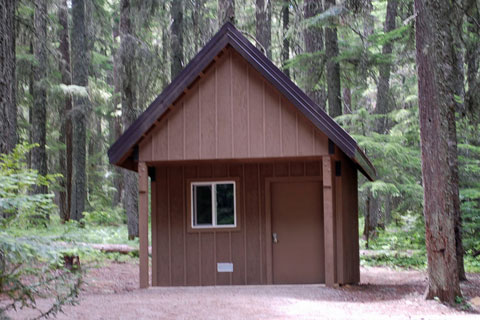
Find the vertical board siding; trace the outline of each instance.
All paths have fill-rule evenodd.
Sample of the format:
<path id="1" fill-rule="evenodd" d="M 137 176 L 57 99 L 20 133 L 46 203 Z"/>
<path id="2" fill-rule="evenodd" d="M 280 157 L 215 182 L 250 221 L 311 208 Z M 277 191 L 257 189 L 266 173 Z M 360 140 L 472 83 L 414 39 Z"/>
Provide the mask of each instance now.
<path id="1" fill-rule="evenodd" d="M 167 172 L 166 168 L 157 167 L 156 172 L 156 199 L 157 197 L 156 205 L 157 211 L 155 214 L 157 218 L 156 220 L 157 240 L 158 249 L 156 251 L 158 252 L 157 275 L 157 285 L 162 286 L 167 286 L 171 285 L 170 278 L 170 259 L 169 248 L 170 244 L 169 227 L 169 222 L 168 217 L 169 213 L 168 202 L 168 187 Z"/>
<path id="2" fill-rule="evenodd" d="M 172 286 L 267 284 L 267 245 L 272 239 L 266 233 L 266 210 L 265 187 L 266 179 L 273 177 L 322 176 L 321 160 L 297 161 L 280 161 L 261 163 L 228 163 L 173 165 L 157 166 L 156 194 L 155 205 L 156 209 L 155 216 L 157 235 L 152 247 L 156 255 L 157 281 L 152 285 L 165 286 Z M 190 204 L 187 194 L 188 183 L 193 179 L 213 179 L 237 178 L 240 195 L 238 199 L 237 216 L 240 230 L 228 231 L 187 231 L 186 225 L 191 222 L 187 220 Z M 218 262 L 232 262 L 234 269 L 234 273 L 217 273 Z M 353 223 L 345 230 L 353 232 Z M 350 246 L 354 245 L 352 240 Z"/>
<path id="3" fill-rule="evenodd" d="M 155 181 L 151 181 L 151 191 L 150 195 L 151 207 L 151 237 L 152 235 L 151 243 L 158 244 L 157 215 L 157 199 L 158 201 L 157 192 L 157 184 Z M 151 261 L 152 265 L 152 286 L 158 285 L 158 259 L 152 259 Z M 158 246 L 152 246 L 152 257 L 157 257 L 158 255 Z"/>
<path id="4" fill-rule="evenodd" d="M 221 61 L 217 62 L 217 78 L 216 103 L 217 107 L 215 120 L 217 129 L 216 138 L 216 145 L 217 151 L 216 158 L 228 158 L 232 157 L 232 141 L 231 137 L 232 133 L 231 127 L 233 118 L 232 115 L 231 84 L 229 80 L 231 76 L 230 60 L 228 57 L 225 59 L 221 59 Z"/>
<path id="5" fill-rule="evenodd" d="M 198 84 L 193 87 L 191 91 L 192 93 L 186 96 L 184 103 L 185 115 L 185 125 L 183 129 L 183 132 L 185 140 L 185 158 L 195 160 L 200 158 L 200 127 L 198 119 L 199 119 L 199 86 Z"/>
<path id="6" fill-rule="evenodd" d="M 153 135 L 150 135 L 147 137 L 140 143 L 139 148 L 139 158 L 144 160 L 141 161 L 152 161 L 153 157 L 152 152 L 152 139 Z"/>
<path id="7" fill-rule="evenodd" d="M 234 149 L 233 158 L 244 158 L 248 157 L 248 102 L 247 89 L 248 75 L 247 70 L 248 66 L 240 56 L 236 54 L 232 54 L 231 62 L 232 68 L 232 98 L 233 108 L 232 108 L 234 115 L 233 120 L 233 147 Z"/>
<path id="8" fill-rule="evenodd" d="M 296 125 L 297 118 L 296 115 L 297 111 L 290 106 L 286 99 L 282 97 L 281 102 L 281 124 L 282 136 L 281 134 L 282 142 L 282 156 L 296 155 L 297 153 Z"/>
<path id="9" fill-rule="evenodd" d="M 172 111 L 159 122 L 141 142 L 140 161 L 197 160 L 263 158 L 307 156 L 320 156 L 328 154 L 328 137 L 317 128 L 275 88 L 237 53 L 228 49 L 186 93 L 171 107 Z"/>
<path id="10" fill-rule="evenodd" d="M 180 102 L 174 109 L 172 116 L 168 118 L 168 156 L 168 160 L 180 160 L 184 159 L 184 121 L 185 119 L 183 102 Z"/>
<path id="11" fill-rule="evenodd" d="M 359 257 L 358 210 L 358 186 L 357 177 L 358 173 L 356 168 L 347 157 L 342 154 L 342 192 L 343 202 L 342 200 L 344 228 L 343 231 L 345 235 L 344 239 L 345 243 L 345 255 L 344 260 L 345 266 L 345 283 L 356 283 L 360 281 Z"/>
<path id="12" fill-rule="evenodd" d="M 200 97 L 200 113 L 199 117 L 200 127 L 200 159 L 216 159 L 216 116 L 215 114 L 216 110 L 216 68 L 212 68 L 212 70 L 206 74 L 205 79 L 199 83 Z M 189 121 L 195 121 L 195 119 L 189 119 Z"/>
<path id="13" fill-rule="evenodd" d="M 265 83 L 264 101 L 265 107 L 265 154 L 273 157 L 277 157 L 281 156 L 281 137 L 280 114 L 281 110 L 279 102 L 280 100 L 275 90 L 272 86 L 267 83 Z"/>
<path id="14" fill-rule="evenodd" d="M 201 267 L 201 285 L 215 285 L 216 271 L 215 255 L 214 236 L 214 232 L 203 232 L 199 234 L 201 241 L 200 261 Z"/>
<path id="15" fill-rule="evenodd" d="M 185 191 L 183 187 L 183 172 L 182 167 L 175 166 L 168 169 L 169 197 L 169 201 L 171 233 L 171 243 L 172 285 L 185 285 L 184 272 L 184 223 L 184 195 Z"/>
<path id="16" fill-rule="evenodd" d="M 244 198 L 246 217 L 245 225 L 247 232 L 246 242 L 247 262 L 247 284 L 260 284 L 260 261 L 259 248 L 260 244 L 259 233 L 260 228 L 259 213 L 259 197 L 260 187 L 258 181 L 258 164 L 247 164 L 244 166 L 245 174 L 245 191 Z"/>
<path id="17" fill-rule="evenodd" d="M 186 284 L 190 286 L 197 286 L 201 284 L 200 279 L 200 271 L 199 267 L 200 252 L 199 247 L 200 241 L 198 233 L 189 233 L 184 231 L 186 234 Z M 191 179 L 195 179 L 197 176 L 197 166 L 185 166 L 184 173 L 185 182 L 187 183 Z M 189 204 L 187 197 L 187 194 L 184 190 L 184 216 L 188 218 L 188 210 L 191 210 Z M 186 224 L 190 225 L 191 221 L 186 220 Z M 191 187 L 187 185 L 185 189 Z"/>
<path id="18" fill-rule="evenodd" d="M 241 285 L 246 284 L 246 273 L 245 264 L 246 260 L 245 253 L 245 233 L 246 229 L 245 224 L 245 219 L 242 219 L 240 226 L 240 231 L 236 232 L 231 232 L 231 249 L 232 257 L 231 261 L 234 266 L 234 271 L 232 275 L 232 285 Z M 239 187 L 241 191 L 241 197 L 243 197 L 244 192 L 243 192 L 245 184 L 242 164 L 230 164 L 228 169 L 229 171 L 228 173 L 230 177 L 238 177 L 240 183 Z M 243 199 L 238 199 L 239 205 L 237 214 L 237 218 L 241 218 L 244 217 L 244 210 Z"/>
<path id="19" fill-rule="evenodd" d="M 224 262 L 231 263 L 230 256 L 230 235 L 229 237 L 230 232 L 216 232 L 215 236 L 216 262 Z M 218 273 L 215 269 L 216 281 L 216 285 L 227 285 L 231 284 L 230 281 L 230 273 Z"/>
<path id="20" fill-rule="evenodd" d="M 264 142 L 263 119 L 263 111 L 264 105 L 263 94 L 263 80 L 253 68 L 249 67 L 248 72 L 249 77 L 248 78 L 249 85 L 248 90 L 248 121 L 249 139 L 248 143 L 250 147 L 250 151 L 249 156 L 257 158 L 260 157 L 264 157 Z"/>

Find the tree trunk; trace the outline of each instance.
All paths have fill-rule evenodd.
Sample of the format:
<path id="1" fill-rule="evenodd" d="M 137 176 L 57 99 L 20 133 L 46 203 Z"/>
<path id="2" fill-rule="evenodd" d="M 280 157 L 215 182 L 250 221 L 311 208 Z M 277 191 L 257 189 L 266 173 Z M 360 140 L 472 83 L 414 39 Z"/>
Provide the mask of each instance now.
<path id="1" fill-rule="evenodd" d="M 375 112 L 383 117 L 377 119 L 375 131 L 382 134 L 386 133 L 388 121 L 387 115 L 391 108 L 391 97 L 389 91 L 389 84 L 391 69 L 391 63 L 386 63 L 379 66 L 379 76 L 377 88 L 377 96 Z M 379 218 L 382 212 L 380 200 L 378 196 L 371 198 L 371 210 L 370 214 L 371 220 L 370 222 L 371 232 L 375 232 L 380 223 L 382 224 L 386 223 Z M 397 0 L 388 0 L 387 4 L 386 19 L 385 18 L 384 32 L 387 33 L 395 29 L 395 22 L 398 4 Z M 373 27 L 374 23 L 373 16 L 369 14 L 369 18 L 366 22 L 365 33 L 370 36 L 373 32 Z M 392 54 L 393 50 L 393 43 L 389 41 L 384 44 L 382 50 L 382 54 L 386 56 Z M 372 235 L 374 238 L 375 234 Z"/>
<path id="2" fill-rule="evenodd" d="M 130 0 L 121 0 L 121 6 L 120 29 L 121 43 L 120 54 L 123 73 L 121 78 L 122 80 L 122 107 L 123 127 L 128 128 L 135 120 L 137 116 L 137 107 L 136 82 L 137 72 L 135 60 L 135 50 L 136 46 L 135 39 L 134 27 L 131 20 L 133 9 Z M 127 217 L 128 234 L 129 240 L 139 236 L 138 221 L 138 191 L 137 174 L 131 171 L 123 169 L 124 195 L 123 202 Z"/>
<path id="3" fill-rule="evenodd" d="M 449 110 L 448 124 L 449 134 L 448 144 L 449 150 L 449 162 L 451 173 L 451 178 L 450 183 L 454 206 L 455 215 L 454 219 L 454 223 L 456 250 L 457 265 L 459 280 L 462 281 L 467 280 L 464 265 L 464 251 L 462 237 L 462 217 L 459 192 L 459 178 L 458 155 L 457 143 L 456 120 L 456 111 L 460 114 L 465 111 L 465 104 L 460 101 L 465 101 L 465 91 L 464 82 L 465 78 L 463 54 L 462 53 L 462 41 L 457 37 L 452 36 L 454 43 L 453 71 L 456 76 L 453 80 L 452 85 L 456 96 L 460 98 L 456 100 L 455 108 Z M 453 14 L 452 21 L 455 25 L 456 30 L 462 30 L 463 26 L 463 10 L 455 5 L 455 11 Z"/>
<path id="4" fill-rule="evenodd" d="M 349 87 L 345 86 L 344 85 L 343 92 L 344 111 L 345 114 L 351 114 L 352 112 L 352 99 L 351 90 Z"/>
<path id="5" fill-rule="evenodd" d="M 33 91 L 34 85 L 34 62 L 32 61 L 29 65 L 29 73 L 28 77 L 29 77 L 28 91 L 31 97 L 35 96 L 34 95 Z M 32 143 L 33 139 L 32 135 L 33 133 L 31 127 L 32 129 L 33 108 L 33 104 L 28 105 L 28 119 L 29 123 L 28 138 L 29 143 Z M 30 150 L 27 155 L 28 167 L 30 170 L 32 167 L 32 150 Z M 30 39 L 29 44 L 29 54 L 34 55 L 33 44 L 33 39 Z M 31 20 L 33 26 L 33 14 L 31 15 L 32 21 Z"/>
<path id="6" fill-rule="evenodd" d="M 172 78 L 171 74 L 169 77 L 168 72 L 168 64 L 169 60 L 170 62 L 170 72 L 171 70 L 171 61 L 170 61 L 169 56 L 169 46 L 170 42 L 169 39 L 168 24 L 163 28 L 162 33 L 162 38 L 161 36 L 162 45 L 162 61 L 165 66 L 166 70 L 165 71 L 165 76 L 163 77 L 162 84 L 162 90 L 170 83 L 170 79 L 172 79 Z M 165 3 L 163 4 L 163 9 L 164 13 L 168 18 L 168 14 Z M 169 21 L 170 20 L 166 18 L 165 20 Z"/>
<path id="7" fill-rule="evenodd" d="M 369 249 L 369 245 L 370 227 L 370 201 L 371 197 L 370 196 L 370 192 L 367 193 L 365 209 L 364 224 L 364 229 L 363 233 L 366 241 L 365 246 L 366 249 Z"/>
<path id="8" fill-rule="evenodd" d="M 78 221 L 82 219 L 85 208 L 86 195 L 86 117 L 87 113 L 90 109 L 90 102 L 88 96 L 78 95 L 74 95 L 73 99 L 72 122 L 72 189 L 70 218 Z M 72 0 L 72 21 L 73 23 L 71 35 L 72 71 L 72 84 L 86 88 L 88 87 L 88 49 L 86 36 L 85 15 L 85 0 Z"/>
<path id="9" fill-rule="evenodd" d="M 287 62 L 290 58 L 290 41 L 287 35 L 289 27 L 289 19 L 290 9 L 289 11 L 290 1 L 286 0 L 283 6 L 282 11 L 282 23 L 283 33 L 282 54 L 281 52 L 282 60 L 282 68 L 284 73 L 289 77 L 290 77 L 290 71 L 287 67 L 286 69 L 285 66 Z"/>
<path id="10" fill-rule="evenodd" d="M 258 40 L 257 47 L 270 59 L 272 59 L 271 42 L 271 0 L 256 0 L 256 10 L 255 8 L 256 16 L 256 39 Z"/>
<path id="11" fill-rule="evenodd" d="M 416 52 L 418 71 L 418 81 L 420 124 L 422 159 L 422 171 L 424 190 L 424 212 L 426 232 L 426 243 L 428 262 L 428 288 L 426 294 L 427 300 L 437 297 L 442 301 L 451 303 L 455 301 L 456 296 L 461 296 L 457 266 L 454 223 L 455 213 L 455 204 L 451 186 L 452 174 L 449 164 L 449 114 L 455 110 L 454 86 L 450 86 L 455 80 L 457 75 L 453 73 L 455 60 L 454 44 L 451 32 L 451 19 L 450 15 L 453 10 L 452 3 L 441 1 L 425 2 L 421 0 L 415 0 L 416 17 Z"/>
<path id="12" fill-rule="evenodd" d="M 65 151 L 60 153 L 59 159 L 60 163 L 60 171 L 64 177 L 59 181 L 62 188 L 60 192 L 60 203 L 59 208 L 60 216 L 63 221 L 68 221 L 70 217 L 72 166 L 72 125 L 70 117 L 72 106 L 72 100 L 70 95 L 66 95 L 64 105 L 61 116 L 61 125 L 59 137 L 60 143 L 65 145 Z M 70 51 L 69 47 L 68 20 L 68 12 L 67 1 L 63 0 L 58 9 L 58 18 L 61 28 L 58 33 L 58 37 L 60 42 L 59 51 L 62 58 L 59 63 L 59 67 L 62 77 L 62 83 L 66 85 L 71 85 Z"/>
<path id="13" fill-rule="evenodd" d="M 183 0 L 179 0 L 177 1 L 173 1 L 171 5 L 171 18 L 173 21 L 171 27 L 171 51 L 171 79 L 173 79 L 182 71 L 183 67 L 183 58 L 184 60 L 183 51 Z"/>
<path id="14" fill-rule="evenodd" d="M 328 105 L 329 115 L 332 117 L 336 117 L 342 114 L 341 94 L 340 71 L 340 67 L 339 63 L 334 61 L 339 52 L 338 47 L 337 30 L 335 26 L 326 28 L 325 35 L 325 43 L 327 62 L 327 77 L 328 99 Z M 327 9 L 335 5 L 335 0 L 326 0 L 325 3 Z"/>
<path id="15" fill-rule="evenodd" d="M 376 131 L 382 134 L 386 132 L 388 125 L 388 119 L 386 115 L 391 111 L 391 96 L 389 90 L 389 85 L 391 69 L 391 63 L 385 63 L 380 65 L 379 70 L 379 76 L 377 88 L 377 93 L 375 113 L 384 116 L 377 120 Z M 396 0 L 388 0 L 387 5 L 386 18 L 384 28 L 384 32 L 387 33 L 393 31 L 396 27 L 395 21 L 397 13 L 398 1 Z M 393 51 L 393 45 L 392 41 L 387 41 L 383 46 L 382 51 L 382 55 L 387 56 L 391 55 Z"/>
<path id="16" fill-rule="evenodd" d="M 318 104 L 321 109 L 325 111 L 326 107 L 327 94 L 325 89 L 321 82 L 325 67 L 325 59 L 313 58 L 308 60 L 308 66 L 305 81 L 305 90 L 307 94 L 314 102 Z M 304 34 L 305 48 L 305 52 L 310 53 L 320 52 L 324 50 L 324 41 L 323 36 L 324 32 L 322 27 L 310 27 L 305 29 Z M 306 19 L 317 15 L 323 12 L 322 0 L 306 0 L 304 8 L 304 16 Z"/>
<path id="17" fill-rule="evenodd" d="M 34 27 L 35 32 L 34 49 L 34 54 L 36 62 L 34 65 L 33 105 L 32 112 L 32 142 L 39 145 L 32 149 L 32 168 L 37 170 L 40 175 L 47 175 L 46 134 L 46 123 L 47 119 L 46 110 L 47 103 L 46 99 L 47 89 L 46 91 L 47 79 L 47 50 L 46 45 L 47 41 L 46 37 L 47 27 L 47 7 L 46 0 L 35 0 Z M 44 194 L 48 192 L 47 187 L 42 185 L 36 185 L 32 191 L 36 194 Z"/>
<path id="18" fill-rule="evenodd" d="M 478 36 L 480 33 L 480 12 L 476 0 L 465 0 L 464 6 L 467 12 L 467 20 L 468 24 L 467 29 L 470 34 L 466 39 L 465 61 L 467 65 L 467 83 L 468 89 L 465 95 L 465 110 L 474 121 L 480 121 L 480 78 L 479 74 L 480 54 L 480 41 L 478 41 Z"/>
<path id="19" fill-rule="evenodd" d="M 220 24 L 220 28 L 224 23 L 228 22 L 232 22 L 230 23 L 235 24 L 235 0 L 218 0 L 218 20 Z"/>
<path id="20" fill-rule="evenodd" d="M 16 66 L 15 51 L 15 21 L 16 1 L 4 1 L 0 7 L 0 117 L 3 121 L 0 121 L 0 153 L 9 153 L 15 146 L 17 142 L 17 116 L 16 93 L 15 82 L 16 84 L 15 71 Z"/>
<path id="21" fill-rule="evenodd" d="M 448 161 L 450 169 L 451 178 L 448 180 L 451 189 L 454 213 L 454 225 L 456 253 L 457 267 L 459 280 L 466 280 L 466 277 L 464 265 L 464 253 L 462 239 L 462 223 L 460 203 L 459 192 L 459 178 L 458 163 L 457 140 L 456 129 L 455 108 L 448 111 L 448 136 L 447 140 L 448 146 Z"/>
<path id="22" fill-rule="evenodd" d="M 112 108 L 114 112 L 113 117 L 113 136 L 112 143 L 120 137 L 122 133 L 122 121 L 121 116 L 117 114 L 117 109 L 121 102 L 121 84 L 120 71 L 121 59 L 119 49 L 113 56 L 113 73 L 114 93 L 113 104 Z M 122 203 L 123 185 L 123 180 L 122 169 L 114 165 L 113 172 L 113 183 L 115 190 L 112 201 L 112 205 L 115 207 Z M 113 42 L 117 45 L 117 41 L 118 31 L 119 25 L 117 24 L 114 29 L 113 36 Z"/>

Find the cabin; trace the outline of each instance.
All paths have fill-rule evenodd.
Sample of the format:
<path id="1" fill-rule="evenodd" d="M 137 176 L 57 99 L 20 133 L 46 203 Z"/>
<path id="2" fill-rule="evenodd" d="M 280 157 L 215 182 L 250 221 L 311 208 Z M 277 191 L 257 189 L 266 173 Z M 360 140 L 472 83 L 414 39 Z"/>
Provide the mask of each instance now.
<path id="1" fill-rule="evenodd" d="M 140 288 L 149 287 L 148 226 L 151 219 L 151 286 L 192 286 L 324 283 L 329 286 L 359 282 L 358 203 L 357 171 L 373 181 L 376 170 L 353 138 L 322 110 L 261 52 L 256 48 L 230 23 L 226 23 L 185 68 L 108 150 L 109 160 L 114 165 L 138 172 L 139 200 Z"/>

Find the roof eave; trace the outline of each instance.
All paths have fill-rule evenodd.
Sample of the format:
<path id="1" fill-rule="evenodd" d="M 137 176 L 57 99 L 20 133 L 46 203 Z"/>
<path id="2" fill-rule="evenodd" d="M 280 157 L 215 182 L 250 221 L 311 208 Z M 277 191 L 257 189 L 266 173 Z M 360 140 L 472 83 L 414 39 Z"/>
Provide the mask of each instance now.
<path id="1" fill-rule="evenodd" d="M 357 145 L 355 152 L 355 154 L 354 158 L 357 164 L 359 170 L 364 174 L 366 178 L 372 181 L 376 180 L 377 176 L 376 170 L 375 168 L 363 151 Z"/>

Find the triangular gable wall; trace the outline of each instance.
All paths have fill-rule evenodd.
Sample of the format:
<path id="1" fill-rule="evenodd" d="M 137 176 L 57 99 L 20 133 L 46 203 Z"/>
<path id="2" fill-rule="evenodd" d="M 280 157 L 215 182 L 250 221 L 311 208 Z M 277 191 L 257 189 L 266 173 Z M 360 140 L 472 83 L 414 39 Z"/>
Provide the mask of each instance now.
<path id="1" fill-rule="evenodd" d="M 376 173 L 374 167 L 352 137 L 330 117 L 322 110 L 299 88 L 262 53 L 245 38 L 231 23 L 227 22 L 190 62 L 182 71 L 162 92 L 139 117 L 135 122 L 131 124 L 110 148 L 108 154 L 111 163 L 132 170 L 136 170 L 139 146 L 149 134 L 171 110 L 172 104 L 176 104 L 189 89 L 194 87 L 194 84 L 219 57 L 229 47 L 233 49 L 248 62 L 250 66 L 258 72 L 290 102 L 307 119 L 319 130 L 323 133 L 356 164 L 357 168 L 369 179 L 374 180 Z M 217 145 L 215 145 L 215 152 L 217 155 Z M 263 144 L 268 145 L 266 140 Z"/>
<path id="2" fill-rule="evenodd" d="M 328 154 L 328 137 L 315 126 L 293 105 L 242 57 L 230 47 L 175 104 L 170 111 L 143 140 L 140 144 L 139 160 L 150 162 L 178 160 L 198 160 L 264 158 L 311 156 L 319 156 Z"/>

